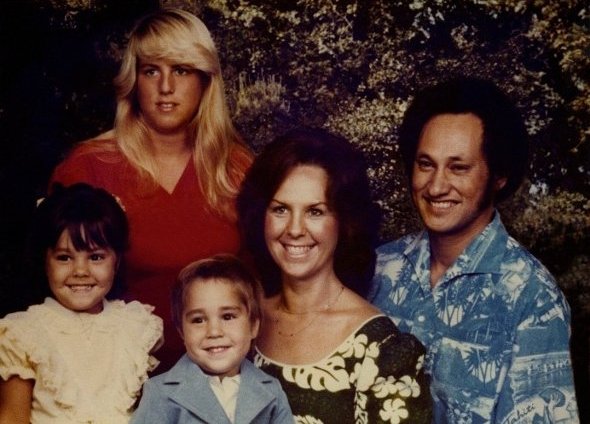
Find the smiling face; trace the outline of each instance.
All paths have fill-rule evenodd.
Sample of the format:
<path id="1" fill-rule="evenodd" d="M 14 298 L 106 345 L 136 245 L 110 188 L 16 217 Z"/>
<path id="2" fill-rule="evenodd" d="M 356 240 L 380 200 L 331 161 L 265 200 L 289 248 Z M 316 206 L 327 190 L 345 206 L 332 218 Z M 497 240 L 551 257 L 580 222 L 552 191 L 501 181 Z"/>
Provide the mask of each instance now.
<path id="1" fill-rule="evenodd" d="M 204 90 L 204 85 L 200 72 L 187 65 L 175 64 L 162 60 L 153 60 L 149 61 L 139 60 L 137 83 L 137 98 L 141 112 L 150 130 L 156 133 L 166 135 L 184 133 L 187 127 L 197 112 Z"/>
<path id="2" fill-rule="evenodd" d="M 185 289 L 181 327 L 181 334 L 189 357 L 207 374 L 221 377 L 233 376 L 239 373 L 240 365 L 249 351 L 252 340 L 258 333 L 259 321 L 250 321 L 249 312 L 245 303 L 234 284 L 225 280 L 208 280 L 198 279 L 192 281 Z"/>
<path id="3" fill-rule="evenodd" d="M 483 126 L 480 119 L 472 114 L 443 114 L 434 117 L 426 124 L 422 132 L 417 149 L 412 178 L 412 197 L 425 226 L 432 236 L 449 235 L 458 236 L 468 242 L 483 230 L 490 221 L 493 214 L 493 196 L 506 182 L 505 178 L 492 179 L 482 149 Z"/>
<path id="4" fill-rule="evenodd" d="M 334 255 L 338 240 L 338 220 L 328 204 L 326 197 L 328 182 L 328 175 L 321 167 L 309 165 L 301 165 L 292 169 L 287 175 L 270 202 L 265 215 L 265 241 L 271 256 L 282 271 L 283 277 L 299 280 L 319 278 L 326 281 L 333 276 Z"/>
<path id="5" fill-rule="evenodd" d="M 68 232 L 64 231 L 58 240 L 55 247 L 48 249 L 46 255 L 45 268 L 50 288 L 56 300 L 65 307 L 73 311 L 90 313 L 94 314 L 102 311 L 102 301 L 110 290 L 112 286 L 117 266 L 117 258 L 115 253 L 112 249 L 95 247 L 90 250 L 76 250 Z"/>

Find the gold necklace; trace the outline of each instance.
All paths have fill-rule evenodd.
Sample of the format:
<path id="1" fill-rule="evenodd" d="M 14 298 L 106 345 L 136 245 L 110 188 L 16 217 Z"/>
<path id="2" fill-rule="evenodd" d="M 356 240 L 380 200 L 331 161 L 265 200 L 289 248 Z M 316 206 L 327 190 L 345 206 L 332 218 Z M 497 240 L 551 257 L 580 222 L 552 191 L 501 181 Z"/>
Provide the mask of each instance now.
<path id="1" fill-rule="evenodd" d="M 290 311 L 284 306 L 284 302 L 281 300 L 277 306 L 276 310 L 277 312 L 274 322 L 277 329 L 277 333 L 281 336 L 286 337 L 292 337 L 302 332 L 306 329 L 310 327 L 320 315 L 320 313 L 328 311 L 331 308 L 337 303 L 340 297 L 344 290 L 344 285 L 341 285 L 340 290 L 333 300 L 327 304 L 322 308 L 318 310 L 313 310 L 302 312 L 294 312 Z M 309 314 L 313 313 L 314 314 L 308 322 L 304 326 L 297 330 L 292 332 L 284 332 L 280 330 L 278 326 L 279 320 L 279 312 L 283 312 L 290 315 L 295 315 L 300 316 Z"/>

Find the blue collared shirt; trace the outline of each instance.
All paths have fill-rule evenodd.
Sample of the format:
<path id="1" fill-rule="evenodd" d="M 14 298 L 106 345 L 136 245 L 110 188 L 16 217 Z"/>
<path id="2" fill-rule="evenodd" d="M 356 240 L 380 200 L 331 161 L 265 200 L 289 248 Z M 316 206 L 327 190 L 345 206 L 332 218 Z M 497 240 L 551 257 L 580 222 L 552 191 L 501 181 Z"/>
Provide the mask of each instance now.
<path id="1" fill-rule="evenodd" d="M 432 289 L 430 283 L 430 258 L 429 239 L 426 231 L 407 236 L 379 247 L 376 273 L 369 299 L 395 322 L 401 331 L 413 333 L 427 348 L 426 369 L 431 378 L 431 391 L 434 403 L 434 421 L 440 423 L 579 423 L 569 348 L 570 324 L 570 308 L 552 276 L 542 264 L 508 234 L 497 212 L 493 220 L 466 248 Z"/>

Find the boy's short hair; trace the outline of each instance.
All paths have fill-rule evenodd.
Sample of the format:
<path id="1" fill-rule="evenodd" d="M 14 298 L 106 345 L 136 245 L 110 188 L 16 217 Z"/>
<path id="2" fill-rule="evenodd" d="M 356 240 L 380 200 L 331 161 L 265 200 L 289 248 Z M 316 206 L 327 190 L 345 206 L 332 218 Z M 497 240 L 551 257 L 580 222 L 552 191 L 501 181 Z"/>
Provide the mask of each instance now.
<path id="1" fill-rule="evenodd" d="M 243 262 L 234 255 L 226 254 L 219 254 L 212 257 L 192 262 L 180 271 L 171 293 L 171 301 L 172 321 L 178 330 L 182 331 L 182 318 L 186 288 L 196 280 L 218 280 L 232 284 L 237 289 L 238 295 L 248 310 L 249 318 L 252 324 L 261 320 L 260 299 L 262 291 L 260 284 Z"/>

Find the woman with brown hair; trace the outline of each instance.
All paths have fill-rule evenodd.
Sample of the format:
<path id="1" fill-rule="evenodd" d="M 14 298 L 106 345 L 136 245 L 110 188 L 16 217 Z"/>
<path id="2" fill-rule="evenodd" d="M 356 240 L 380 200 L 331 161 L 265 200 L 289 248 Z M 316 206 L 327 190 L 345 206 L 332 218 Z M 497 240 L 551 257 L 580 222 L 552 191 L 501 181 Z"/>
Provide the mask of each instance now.
<path id="1" fill-rule="evenodd" d="M 291 131 L 273 142 L 256 158 L 245 179 L 238 201 L 239 223 L 244 245 L 253 257 L 265 289 L 266 298 L 262 303 L 263 317 L 259 334 L 255 342 L 254 362 L 263 370 L 280 380 L 298 423 L 359 423 L 430 422 L 431 408 L 428 384 L 422 368 L 425 349 L 414 336 L 401 333 L 390 319 L 364 299 L 374 270 L 375 260 L 374 246 L 379 225 L 378 215 L 372 201 L 363 157 L 346 140 L 322 130 L 300 129 Z"/>

